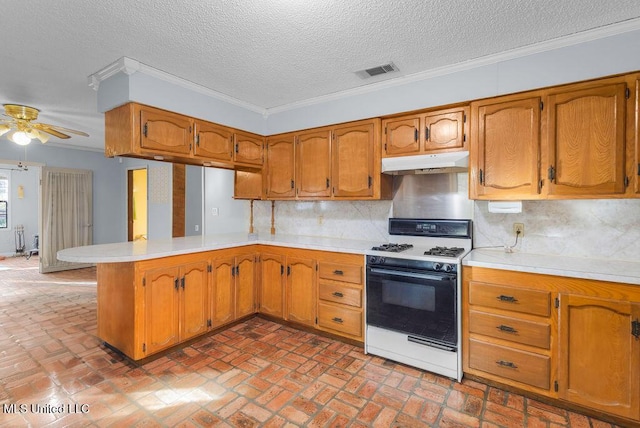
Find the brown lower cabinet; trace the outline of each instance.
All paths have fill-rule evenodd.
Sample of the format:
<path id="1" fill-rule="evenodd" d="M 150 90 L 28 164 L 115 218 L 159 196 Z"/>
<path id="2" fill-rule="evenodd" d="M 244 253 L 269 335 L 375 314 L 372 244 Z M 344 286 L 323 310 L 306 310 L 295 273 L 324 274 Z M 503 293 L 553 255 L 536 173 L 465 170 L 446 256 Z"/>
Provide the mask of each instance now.
<path id="1" fill-rule="evenodd" d="M 259 312 L 295 323 L 312 327 L 359 342 L 363 342 L 364 320 L 362 299 L 364 283 L 364 256 L 361 255 L 280 247 L 262 246 L 260 250 L 260 266 L 261 278 Z"/>
<path id="2" fill-rule="evenodd" d="M 99 338 L 134 360 L 140 360 L 245 317 L 258 312 L 298 324 L 322 330 L 357 341 L 363 342 L 363 309 L 362 304 L 364 257 L 359 255 L 271 246 L 250 245 L 241 247 L 133 262 L 97 264 L 98 324 L 97 333 Z"/>
<path id="3" fill-rule="evenodd" d="M 637 423 L 640 419 L 640 286 L 475 267 L 464 267 L 463 272 L 463 368 L 465 373 L 530 392 L 622 418 Z"/>

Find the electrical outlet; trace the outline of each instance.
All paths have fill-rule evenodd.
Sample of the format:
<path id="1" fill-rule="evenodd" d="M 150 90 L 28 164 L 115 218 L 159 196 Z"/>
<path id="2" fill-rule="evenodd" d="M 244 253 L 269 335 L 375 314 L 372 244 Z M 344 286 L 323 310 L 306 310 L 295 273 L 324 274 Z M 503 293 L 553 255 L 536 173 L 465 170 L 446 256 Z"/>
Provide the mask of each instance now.
<path id="1" fill-rule="evenodd" d="M 524 235 L 524 224 L 522 223 L 513 223 L 513 233 L 520 237 L 521 239 Z"/>
<path id="2" fill-rule="evenodd" d="M 324 217 L 323 215 L 319 215 L 317 218 L 317 224 L 319 225 L 323 225 L 324 221 Z"/>

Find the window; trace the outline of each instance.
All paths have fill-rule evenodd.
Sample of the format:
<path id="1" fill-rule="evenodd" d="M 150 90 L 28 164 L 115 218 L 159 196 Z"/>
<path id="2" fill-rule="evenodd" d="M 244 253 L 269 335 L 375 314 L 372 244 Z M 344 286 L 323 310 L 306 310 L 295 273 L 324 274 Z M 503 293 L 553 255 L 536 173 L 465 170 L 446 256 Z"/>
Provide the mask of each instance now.
<path id="1" fill-rule="evenodd" d="M 0 174 L 0 229 L 8 229 L 8 203 L 9 197 L 8 193 L 9 189 L 9 179 L 8 175 Z"/>

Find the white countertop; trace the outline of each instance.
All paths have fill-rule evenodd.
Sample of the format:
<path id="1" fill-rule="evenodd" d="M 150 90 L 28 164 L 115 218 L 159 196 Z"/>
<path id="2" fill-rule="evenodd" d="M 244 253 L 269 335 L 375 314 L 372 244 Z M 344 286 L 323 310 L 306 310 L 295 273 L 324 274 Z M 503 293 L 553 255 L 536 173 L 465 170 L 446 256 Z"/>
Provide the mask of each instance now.
<path id="1" fill-rule="evenodd" d="M 101 263 L 130 262 L 186 254 L 230 248 L 255 244 L 260 244 L 347 253 L 363 254 L 373 246 L 381 244 L 380 242 L 307 236 L 285 235 L 269 235 L 263 236 L 235 233 L 206 236 L 194 236 L 179 238 L 173 238 L 95 245 L 70 248 L 58 251 L 57 258 L 63 261 L 85 263 Z"/>
<path id="2" fill-rule="evenodd" d="M 518 252 L 508 253 L 501 249 L 473 249 L 463 260 L 463 265 L 524 272 L 597 280 L 640 285 L 640 261 L 636 262 L 551 255 L 531 254 Z"/>

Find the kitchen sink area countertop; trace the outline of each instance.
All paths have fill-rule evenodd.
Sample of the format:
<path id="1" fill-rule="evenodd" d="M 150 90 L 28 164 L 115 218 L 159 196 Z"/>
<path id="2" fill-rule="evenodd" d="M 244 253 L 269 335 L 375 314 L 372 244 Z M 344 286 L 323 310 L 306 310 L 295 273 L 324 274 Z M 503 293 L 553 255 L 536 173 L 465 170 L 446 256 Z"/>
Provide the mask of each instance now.
<path id="1" fill-rule="evenodd" d="M 69 262 L 90 263 L 106 263 L 131 262 L 201 252 L 258 244 L 357 254 L 365 254 L 371 247 L 381 242 L 373 241 L 290 235 L 263 235 L 239 233 L 146 240 L 86 246 L 70 248 L 58 251 L 57 255 L 58 259 Z"/>
<path id="2" fill-rule="evenodd" d="M 640 285 L 640 262 L 553 255 L 548 255 L 524 253 L 515 251 L 511 253 L 506 252 L 502 249 L 487 249 L 479 248 L 471 251 L 462 261 L 463 266 L 471 266 L 551 275 Z"/>

